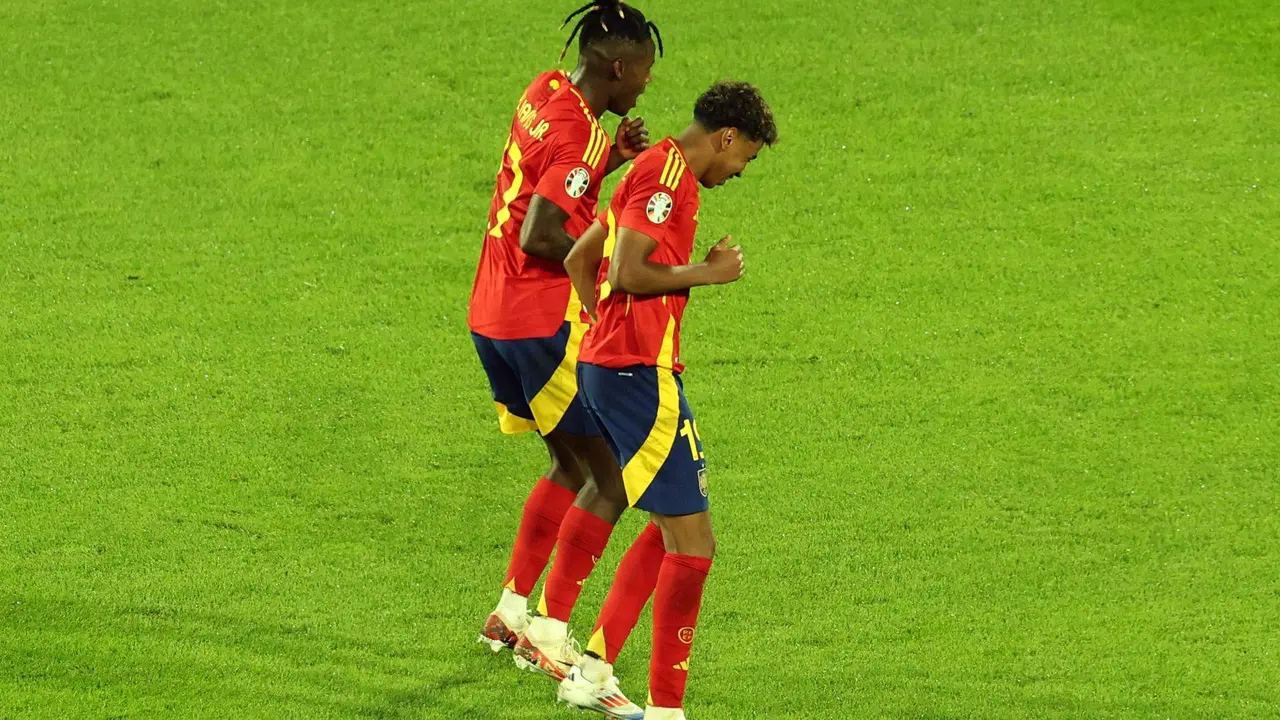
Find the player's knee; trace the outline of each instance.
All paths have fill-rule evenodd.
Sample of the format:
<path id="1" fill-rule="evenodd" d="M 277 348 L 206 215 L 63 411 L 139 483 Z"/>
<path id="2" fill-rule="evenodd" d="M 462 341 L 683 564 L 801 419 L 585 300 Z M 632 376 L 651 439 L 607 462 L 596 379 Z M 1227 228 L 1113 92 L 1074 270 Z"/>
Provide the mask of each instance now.
<path id="1" fill-rule="evenodd" d="M 548 471 L 547 476 L 552 482 L 578 493 L 583 488 L 585 481 L 581 473 L 576 466 L 559 462 L 553 458 L 550 469 Z"/>
<path id="2" fill-rule="evenodd" d="M 600 489 L 597 483 L 590 477 L 585 477 L 582 486 L 578 493 L 581 503 L 588 506 L 599 502 L 601 497 Z"/>

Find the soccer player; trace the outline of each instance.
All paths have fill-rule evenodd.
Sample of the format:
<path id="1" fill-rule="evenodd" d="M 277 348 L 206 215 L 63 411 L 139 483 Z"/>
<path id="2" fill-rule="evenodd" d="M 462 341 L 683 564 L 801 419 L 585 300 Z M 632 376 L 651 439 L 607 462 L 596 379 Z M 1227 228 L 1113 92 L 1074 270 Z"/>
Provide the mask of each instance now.
<path id="1" fill-rule="evenodd" d="M 736 282 L 745 269 L 741 248 L 725 237 L 710 250 L 703 262 L 691 263 L 699 206 L 699 187 L 715 188 L 740 175 L 764 146 L 776 143 L 777 133 L 771 109 L 754 86 L 738 82 L 720 82 L 696 101 L 693 122 L 678 138 L 667 138 L 641 155 L 617 189 L 605 213 L 577 243 L 565 262 L 580 298 L 598 320 L 585 339 L 578 364 L 579 386 L 587 407 L 621 466 L 628 503 L 651 514 L 652 521 L 624 557 L 582 660 L 561 684 L 557 696 L 573 705 L 630 720 L 684 720 L 683 703 L 692 644 L 704 586 L 714 555 L 715 541 L 710 520 L 705 456 L 695 420 L 683 392 L 680 329 L 691 287 Z M 624 707 L 611 666 L 651 593 L 654 597 L 653 634 L 648 708 Z"/>
<path id="2" fill-rule="evenodd" d="M 468 324 L 497 409 L 500 429 L 509 434 L 537 431 L 550 453 L 550 468 L 535 486 L 526 502 L 498 606 L 487 619 L 479 639 L 495 651 L 515 645 L 528 626 L 527 598 L 545 568 L 562 523 L 581 490 L 581 503 L 603 514 L 611 525 L 626 506 L 619 468 L 577 396 L 576 365 L 580 342 L 588 326 L 581 320 L 581 305 L 562 264 L 573 243 L 595 218 L 600 180 L 649 146 L 643 123 L 626 119 L 649 82 L 660 37 L 640 11 L 619 2 L 603 0 L 578 9 L 565 22 L 585 12 L 566 45 L 579 36 L 580 59 L 573 73 L 544 72 L 528 87 L 518 103 L 499 172 L 471 300 Z M 613 144 L 598 120 L 607 111 L 624 117 Z M 551 659 L 568 668 L 578 658 L 566 636 Z"/>

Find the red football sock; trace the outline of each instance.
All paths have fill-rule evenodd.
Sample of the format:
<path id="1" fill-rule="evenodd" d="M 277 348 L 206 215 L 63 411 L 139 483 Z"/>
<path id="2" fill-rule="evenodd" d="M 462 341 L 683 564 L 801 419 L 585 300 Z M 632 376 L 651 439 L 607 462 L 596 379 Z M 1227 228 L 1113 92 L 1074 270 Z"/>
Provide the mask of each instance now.
<path id="1" fill-rule="evenodd" d="M 539 611 L 550 618 L 565 622 L 569 621 L 572 610 L 578 599 L 585 581 L 602 555 L 613 530 L 613 525 L 581 508 L 575 506 L 568 509 L 558 533 L 556 556 L 544 586 Z"/>
<path id="2" fill-rule="evenodd" d="M 665 553 L 661 529 L 651 521 L 628 550 L 622 559 L 587 647 L 590 652 L 613 664 L 634 627 L 657 584 Z"/>
<path id="3" fill-rule="evenodd" d="M 711 559 L 670 553 L 665 556 L 655 592 L 653 619 L 653 648 L 650 667 L 650 690 L 651 704 L 656 707 L 671 708 L 682 708 L 688 675 L 690 654 L 705 582 L 712 563 Z"/>
<path id="4" fill-rule="evenodd" d="M 576 498 L 576 493 L 559 485 L 544 477 L 540 479 L 531 492 L 525 505 L 506 577 L 503 586 L 522 596 L 529 596 L 546 566 L 555 545 L 558 530 L 565 514 Z"/>

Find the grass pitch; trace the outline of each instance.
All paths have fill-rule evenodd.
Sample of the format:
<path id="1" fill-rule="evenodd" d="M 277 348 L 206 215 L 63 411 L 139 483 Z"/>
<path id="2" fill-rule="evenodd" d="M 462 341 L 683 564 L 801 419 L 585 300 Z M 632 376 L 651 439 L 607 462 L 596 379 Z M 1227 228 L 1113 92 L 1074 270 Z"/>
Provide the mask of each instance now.
<path id="1" fill-rule="evenodd" d="M 760 718 L 1260 718 L 1280 716 L 1280 487 L 1280 109 L 1280 20 L 1267 4 L 1242 0 L 759 2 L 641 2 L 669 45 L 640 108 L 657 138 L 684 126 L 697 93 L 722 76 L 756 81 L 775 107 L 783 140 L 736 182 L 703 196 L 701 248 L 730 231 L 746 248 L 751 274 L 735 286 L 695 291 L 685 330 L 686 387 L 707 445 L 720 554 L 708 586 L 687 706 L 692 720 Z M 553 718 L 552 686 L 470 643 L 495 597 L 523 497 L 544 463 L 537 441 L 500 437 L 465 327 L 466 301 L 512 103 L 532 75 L 554 63 L 571 3 L 9 0 L 0 6 L 0 650 L 0 718 Z M 575 627 L 588 631 L 618 557 L 641 521 L 628 517 L 583 598 Z M 648 656 L 646 619 L 617 667 L 625 690 L 643 700 Z"/>

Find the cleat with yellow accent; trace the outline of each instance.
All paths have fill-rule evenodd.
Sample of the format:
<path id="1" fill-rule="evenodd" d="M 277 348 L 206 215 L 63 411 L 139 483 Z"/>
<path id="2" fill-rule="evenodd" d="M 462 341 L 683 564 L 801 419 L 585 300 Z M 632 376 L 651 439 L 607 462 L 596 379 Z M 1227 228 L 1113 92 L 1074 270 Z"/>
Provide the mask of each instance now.
<path id="1" fill-rule="evenodd" d="M 662 708 L 651 706 L 647 706 L 642 720 L 687 720 L 682 708 Z"/>
<path id="2" fill-rule="evenodd" d="M 576 641 L 568 631 L 567 624 L 547 617 L 538 616 L 532 619 L 527 630 L 512 650 L 517 667 L 543 674 L 559 682 L 564 680 L 570 669 L 581 660 L 581 651 Z"/>
<path id="3" fill-rule="evenodd" d="M 505 589 L 503 596 L 499 604 L 486 620 L 477 642 L 487 645 L 493 653 L 498 653 L 505 649 L 515 648 L 521 634 L 527 630 L 530 620 L 527 609 L 527 599 Z"/>
<path id="4" fill-rule="evenodd" d="M 644 711 L 628 699 L 620 690 L 612 665 L 589 655 L 583 655 L 580 663 L 572 668 L 559 686 L 557 692 L 557 699 L 580 709 L 591 710 L 619 720 L 644 720 Z"/>

